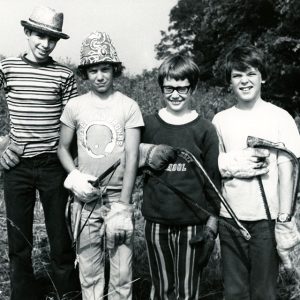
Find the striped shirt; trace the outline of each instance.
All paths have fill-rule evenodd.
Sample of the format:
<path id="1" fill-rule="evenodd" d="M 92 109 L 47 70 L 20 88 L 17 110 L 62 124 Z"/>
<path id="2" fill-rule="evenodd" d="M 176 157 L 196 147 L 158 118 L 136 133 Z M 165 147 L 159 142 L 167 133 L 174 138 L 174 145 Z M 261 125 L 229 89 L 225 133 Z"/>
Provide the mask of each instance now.
<path id="1" fill-rule="evenodd" d="M 39 64 L 30 61 L 25 56 L 18 58 L 9 58 L 5 59 L 0 62 L 0 88 L 4 88 L 10 116 L 10 136 L 13 141 L 20 145 L 26 145 L 22 157 L 32 157 L 42 153 L 55 153 L 57 149 L 59 139 L 60 123 L 60 117 L 64 107 L 68 100 L 78 95 L 76 83 L 73 72 L 68 68 L 56 62 L 51 58 L 45 63 Z"/>

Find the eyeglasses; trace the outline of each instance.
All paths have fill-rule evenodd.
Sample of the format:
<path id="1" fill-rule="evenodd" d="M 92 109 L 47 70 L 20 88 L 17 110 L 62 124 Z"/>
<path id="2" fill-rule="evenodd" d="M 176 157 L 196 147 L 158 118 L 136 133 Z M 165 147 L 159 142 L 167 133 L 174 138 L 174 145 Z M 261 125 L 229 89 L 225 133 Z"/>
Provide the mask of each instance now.
<path id="1" fill-rule="evenodd" d="M 190 89 L 190 85 L 188 86 L 180 86 L 176 87 L 170 86 L 163 86 L 162 90 L 164 94 L 171 94 L 176 90 L 178 94 L 186 94 L 188 93 Z"/>

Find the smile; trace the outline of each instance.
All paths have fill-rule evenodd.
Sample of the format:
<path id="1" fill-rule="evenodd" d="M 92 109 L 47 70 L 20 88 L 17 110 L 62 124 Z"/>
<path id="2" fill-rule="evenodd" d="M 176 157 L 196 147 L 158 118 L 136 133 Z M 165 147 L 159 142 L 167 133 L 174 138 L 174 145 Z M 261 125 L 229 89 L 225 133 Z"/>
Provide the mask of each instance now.
<path id="1" fill-rule="evenodd" d="M 167 100 L 173 104 L 179 104 L 183 102 L 185 100 L 171 100 L 169 99 Z"/>
<path id="2" fill-rule="evenodd" d="M 239 89 L 246 92 L 251 90 L 253 88 L 251 87 L 243 87 L 239 88 Z"/>

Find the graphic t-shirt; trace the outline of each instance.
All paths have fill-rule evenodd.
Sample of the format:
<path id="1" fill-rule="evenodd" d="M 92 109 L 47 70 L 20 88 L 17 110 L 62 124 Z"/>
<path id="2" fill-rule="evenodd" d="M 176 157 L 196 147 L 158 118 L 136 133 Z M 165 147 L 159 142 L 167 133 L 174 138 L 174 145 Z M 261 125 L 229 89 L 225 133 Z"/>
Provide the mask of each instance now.
<path id="1" fill-rule="evenodd" d="M 61 120 L 65 125 L 75 130 L 77 134 L 78 160 L 78 167 L 81 172 L 93 175 L 98 177 L 101 174 L 110 166 L 120 158 L 122 163 L 117 169 L 110 181 L 108 188 L 113 189 L 121 189 L 124 174 L 125 160 L 125 129 L 140 127 L 144 125 L 141 112 L 136 102 L 123 94 L 117 91 L 107 100 L 102 100 L 91 92 L 75 98 L 68 102 L 62 115 Z"/>

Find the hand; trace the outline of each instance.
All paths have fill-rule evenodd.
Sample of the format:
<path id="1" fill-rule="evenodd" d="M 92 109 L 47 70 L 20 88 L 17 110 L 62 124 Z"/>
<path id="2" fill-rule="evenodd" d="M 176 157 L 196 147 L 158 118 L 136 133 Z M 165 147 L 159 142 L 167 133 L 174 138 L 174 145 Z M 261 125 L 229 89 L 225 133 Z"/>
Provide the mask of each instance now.
<path id="1" fill-rule="evenodd" d="M 192 238 L 189 242 L 192 247 L 200 247 L 200 255 L 198 259 L 198 263 L 199 263 L 201 269 L 202 269 L 208 264 L 209 260 L 214 248 L 215 242 L 216 234 L 210 227 L 205 225 L 202 232 L 199 234 L 193 237 Z"/>
<path id="2" fill-rule="evenodd" d="M 106 228 L 107 248 L 112 249 L 119 245 L 124 244 L 129 245 L 131 242 L 134 228 L 133 223 L 133 209 L 132 205 L 119 202 L 112 202 L 111 209 L 105 218 Z"/>
<path id="3" fill-rule="evenodd" d="M 154 147 L 152 153 L 150 153 L 149 157 L 148 164 L 152 169 L 157 170 L 163 170 L 167 168 L 169 164 L 175 162 L 177 158 L 177 151 L 172 147 L 167 145 L 161 144 Z"/>
<path id="4" fill-rule="evenodd" d="M 8 170 L 11 168 L 16 166 L 20 161 L 19 157 L 23 154 L 24 150 L 24 146 L 20 146 L 11 141 L 8 135 L 5 136 L 0 138 L 0 163 L 2 167 Z"/>
<path id="5" fill-rule="evenodd" d="M 298 231 L 296 223 L 294 218 L 292 218 L 290 222 L 276 222 L 275 227 L 275 237 L 277 245 L 277 251 L 285 269 L 290 270 L 293 268 L 291 259 L 289 255 L 289 254 L 294 248 L 294 247 L 300 243 L 300 234 Z"/>
<path id="6" fill-rule="evenodd" d="M 269 150 L 265 149 L 248 148 L 238 151 L 233 151 L 226 153 L 220 153 L 218 161 L 219 167 L 220 172 L 223 177 L 248 178 L 254 177 L 268 173 L 268 163 L 267 158 L 270 154 Z"/>
<path id="7" fill-rule="evenodd" d="M 155 170 L 163 170 L 167 168 L 169 164 L 170 163 L 175 162 L 176 159 L 178 155 L 177 154 L 177 150 L 170 146 L 162 144 L 158 145 L 142 143 L 139 148 L 139 167 L 149 166 L 150 167 Z"/>
<path id="8" fill-rule="evenodd" d="M 91 182 L 95 181 L 97 178 L 94 176 L 87 174 L 83 173 L 76 169 L 69 173 L 69 174 L 64 182 L 64 187 L 72 191 L 74 195 L 80 199 L 82 201 L 87 203 L 95 200 L 99 197 L 101 196 L 101 191 L 98 189 L 92 186 Z"/>

